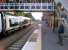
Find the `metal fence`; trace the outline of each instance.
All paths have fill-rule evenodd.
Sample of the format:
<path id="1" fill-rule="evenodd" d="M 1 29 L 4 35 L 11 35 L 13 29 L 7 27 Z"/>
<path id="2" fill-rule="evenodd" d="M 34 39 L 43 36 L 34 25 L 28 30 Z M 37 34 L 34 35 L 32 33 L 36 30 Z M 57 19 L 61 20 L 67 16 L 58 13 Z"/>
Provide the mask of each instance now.
<path id="1" fill-rule="evenodd" d="M 54 9 L 54 4 L 52 3 L 0 3 L 0 9 L 4 10 L 2 9 L 6 10 L 10 9 L 9 10 L 13 9 L 20 10 L 48 10 L 53 11 Z"/>

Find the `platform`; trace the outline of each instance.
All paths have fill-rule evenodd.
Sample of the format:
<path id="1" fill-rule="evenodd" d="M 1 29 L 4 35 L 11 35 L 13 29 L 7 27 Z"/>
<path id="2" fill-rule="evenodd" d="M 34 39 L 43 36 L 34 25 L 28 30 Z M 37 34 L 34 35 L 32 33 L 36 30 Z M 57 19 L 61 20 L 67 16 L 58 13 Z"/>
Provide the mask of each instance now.
<path id="1" fill-rule="evenodd" d="M 42 27 L 43 25 L 42 30 L 43 30 L 42 35 L 42 50 L 68 50 L 68 40 L 64 40 L 63 43 L 65 45 L 61 46 L 58 44 L 57 45 L 58 39 L 58 33 L 56 29 L 54 33 L 52 29 L 52 28 L 47 27 L 46 24 L 45 25 L 43 21 L 42 23 Z M 68 30 L 68 29 L 67 28 L 67 30 Z M 46 31 L 48 32 L 45 32 Z"/>
<path id="2" fill-rule="evenodd" d="M 37 29 L 33 31 L 32 35 L 31 35 L 26 43 L 22 49 L 23 50 L 41 50 L 41 24 L 38 24 L 38 28 Z"/>

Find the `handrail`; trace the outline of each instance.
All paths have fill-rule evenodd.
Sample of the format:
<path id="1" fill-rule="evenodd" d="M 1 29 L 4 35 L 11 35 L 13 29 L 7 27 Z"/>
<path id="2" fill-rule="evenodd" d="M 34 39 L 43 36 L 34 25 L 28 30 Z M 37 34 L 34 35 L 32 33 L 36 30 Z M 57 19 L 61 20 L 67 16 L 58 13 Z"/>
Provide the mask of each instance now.
<path id="1" fill-rule="evenodd" d="M 53 10 L 53 6 L 55 6 L 51 3 L 0 3 L 0 9 L 20 9 L 18 10 L 22 9 L 42 9 Z M 51 7 L 48 7 L 49 6 Z M 34 8 L 32 8 L 32 7 L 33 7 Z"/>
<path id="2" fill-rule="evenodd" d="M 46 5 L 54 6 L 51 4 L 53 3 L 0 3 L 0 5 L 5 6 L 3 5 L 8 5 L 6 6 L 11 5 L 20 5 L 18 6 L 22 5 L 26 5 L 24 4 L 29 5 L 36 5 L 34 6 L 39 5 L 43 5 L 41 6 Z"/>

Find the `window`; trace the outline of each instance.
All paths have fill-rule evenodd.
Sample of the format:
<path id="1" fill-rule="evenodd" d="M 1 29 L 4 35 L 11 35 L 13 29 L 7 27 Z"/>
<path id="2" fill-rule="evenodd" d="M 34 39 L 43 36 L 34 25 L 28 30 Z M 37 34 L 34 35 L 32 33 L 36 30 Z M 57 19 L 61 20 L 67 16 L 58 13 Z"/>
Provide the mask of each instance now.
<path id="1" fill-rule="evenodd" d="M 25 6 L 25 9 L 29 9 L 31 7 L 29 6 Z"/>
<path id="2" fill-rule="evenodd" d="M 20 9 L 24 9 L 24 6 L 21 6 Z"/>
<path id="3" fill-rule="evenodd" d="M 1 9 L 3 9 L 3 6 L 0 6 Z"/>
<path id="4" fill-rule="evenodd" d="M 52 7 L 53 6 L 48 6 L 48 9 L 51 9 Z"/>
<path id="5" fill-rule="evenodd" d="M 41 6 L 36 6 L 37 9 L 40 9 Z"/>
<path id="6" fill-rule="evenodd" d="M 24 20 L 24 24 L 28 23 L 28 20 Z"/>
<path id="7" fill-rule="evenodd" d="M 15 9 L 18 9 L 19 7 L 20 6 L 15 6 Z"/>
<path id="8" fill-rule="evenodd" d="M 48 7 L 46 6 L 42 6 L 42 9 L 46 9 Z"/>
<path id="9" fill-rule="evenodd" d="M 31 6 L 31 9 L 35 9 L 35 6 Z"/>
<path id="10" fill-rule="evenodd" d="M 17 19 L 9 19 L 10 28 L 11 27 L 19 25 L 17 24 L 19 23 L 15 20 Z"/>

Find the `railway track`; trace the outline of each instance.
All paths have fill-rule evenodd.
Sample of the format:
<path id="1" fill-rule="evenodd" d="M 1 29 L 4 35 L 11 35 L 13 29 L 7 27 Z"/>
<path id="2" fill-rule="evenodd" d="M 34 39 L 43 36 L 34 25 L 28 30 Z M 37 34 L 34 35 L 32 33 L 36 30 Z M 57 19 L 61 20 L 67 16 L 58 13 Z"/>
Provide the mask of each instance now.
<path id="1" fill-rule="evenodd" d="M 4 39 L 0 40 L 0 48 L 1 50 L 15 50 L 15 48 L 18 48 L 19 44 L 20 46 L 23 46 L 23 44 L 21 45 L 21 42 L 23 42 L 25 44 L 25 41 L 28 39 L 29 36 L 31 33 L 27 34 L 29 31 L 32 30 L 32 29 L 35 25 L 31 25 L 31 26 L 29 26 L 28 28 L 16 32 L 18 32 L 11 36 L 3 39 Z M 23 41 L 21 41 L 20 39 L 24 39 Z M 21 47 L 19 48 L 20 49 Z M 24 38 L 25 38 L 25 39 Z M 16 50 L 17 50 L 17 49 Z"/>
<path id="2" fill-rule="evenodd" d="M 29 37 L 32 33 L 34 29 L 30 29 L 32 30 L 26 33 L 29 33 L 27 34 L 23 37 L 14 43 L 10 46 L 9 45 L 8 50 L 21 50 L 21 49 L 24 45 L 28 39 Z"/>

